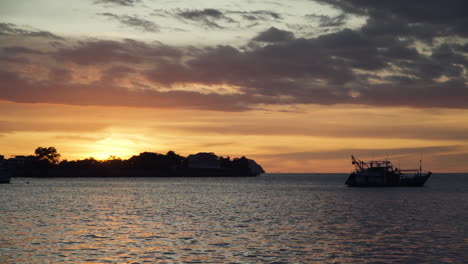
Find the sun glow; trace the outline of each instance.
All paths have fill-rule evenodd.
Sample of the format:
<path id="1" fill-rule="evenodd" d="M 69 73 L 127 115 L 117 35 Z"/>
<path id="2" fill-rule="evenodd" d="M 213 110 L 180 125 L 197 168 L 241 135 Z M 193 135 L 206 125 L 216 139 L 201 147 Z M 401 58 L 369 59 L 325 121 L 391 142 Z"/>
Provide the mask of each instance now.
<path id="1" fill-rule="evenodd" d="M 88 157 L 92 157 L 99 160 L 103 160 L 107 159 L 112 156 L 120 158 L 128 158 L 134 155 L 139 153 L 138 148 L 135 143 L 131 140 L 121 138 L 112 136 L 113 137 L 108 137 L 102 140 L 97 141 L 95 145 L 91 147 L 91 151 L 88 153 Z"/>

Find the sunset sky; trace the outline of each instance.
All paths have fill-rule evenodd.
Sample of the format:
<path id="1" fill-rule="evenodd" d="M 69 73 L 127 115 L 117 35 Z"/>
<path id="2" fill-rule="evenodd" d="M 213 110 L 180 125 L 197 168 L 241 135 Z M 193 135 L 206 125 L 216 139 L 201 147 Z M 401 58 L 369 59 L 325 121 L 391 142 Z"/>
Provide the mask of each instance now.
<path id="1" fill-rule="evenodd" d="M 0 5 L 0 155 L 32 155 L 37 146 L 55 146 L 64 159 L 98 158 L 105 159 L 111 155 L 126 158 L 144 151 L 163 153 L 172 150 L 182 155 L 210 151 L 223 156 L 246 156 L 254 159 L 269 172 L 347 172 L 352 170 L 350 154 L 362 159 L 388 158 L 405 168 L 417 168 L 422 153 L 424 168 L 439 172 L 468 172 L 468 0 L 389 1 L 355 0 L 226 1 L 216 0 L 171 1 L 167 0 L 94 0 L 73 1 L 52 0 L 1 0 Z"/>

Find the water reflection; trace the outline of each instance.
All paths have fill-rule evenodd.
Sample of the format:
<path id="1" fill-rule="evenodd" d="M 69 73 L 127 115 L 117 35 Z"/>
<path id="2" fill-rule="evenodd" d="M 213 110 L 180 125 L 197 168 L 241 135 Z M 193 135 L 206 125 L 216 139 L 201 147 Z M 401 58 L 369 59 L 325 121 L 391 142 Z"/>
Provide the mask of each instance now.
<path id="1" fill-rule="evenodd" d="M 466 236 L 467 201 L 464 193 L 468 188 L 456 184 L 459 191 L 452 192 L 450 185 L 443 188 L 395 189 L 356 189 L 343 187 L 342 177 L 316 178 L 304 176 L 278 177 L 249 179 L 75 179 L 71 180 L 53 179 L 29 179 L 30 185 L 19 179 L 0 190 L 1 206 L 0 254 L 5 262 L 28 263 L 32 262 L 111 263 L 179 262 L 194 263 L 301 263 L 316 262 L 339 263 L 462 263 L 468 256 Z"/>

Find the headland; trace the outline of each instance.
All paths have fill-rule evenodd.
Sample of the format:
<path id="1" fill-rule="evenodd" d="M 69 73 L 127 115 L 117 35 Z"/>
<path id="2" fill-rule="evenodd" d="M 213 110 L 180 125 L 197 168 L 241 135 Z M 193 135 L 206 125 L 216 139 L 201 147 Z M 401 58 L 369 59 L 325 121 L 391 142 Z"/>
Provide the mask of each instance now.
<path id="1" fill-rule="evenodd" d="M 40 147 L 35 150 L 35 155 L 23 156 L 17 156 L 7 159 L 0 155 L 0 166 L 10 172 L 13 177 L 254 177 L 266 172 L 263 168 L 253 160 L 243 156 L 239 158 L 234 158 L 218 156 L 211 152 L 202 152 L 185 157 L 170 151 L 165 154 L 160 154 L 152 152 L 145 152 L 135 155 L 128 159 L 122 159 L 111 156 L 108 160 L 99 160 L 92 158 L 71 161 L 65 160 L 60 160 L 60 156 L 54 147 L 44 148 Z"/>

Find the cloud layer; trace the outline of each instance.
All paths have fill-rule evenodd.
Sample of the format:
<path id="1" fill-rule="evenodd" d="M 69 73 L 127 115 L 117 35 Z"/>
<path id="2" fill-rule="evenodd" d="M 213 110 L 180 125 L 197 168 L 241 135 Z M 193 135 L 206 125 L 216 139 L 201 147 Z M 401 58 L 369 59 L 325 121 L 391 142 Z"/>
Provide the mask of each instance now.
<path id="1" fill-rule="evenodd" d="M 364 16 L 368 21 L 359 29 L 341 28 L 334 32 L 306 38 L 284 28 L 266 27 L 242 46 L 227 45 L 211 46 L 172 46 L 129 39 L 120 40 L 84 39 L 79 41 L 45 31 L 25 28 L 11 23 L 0 23 L 0 37 L 4 39 L 21 39 L 1 47 L 0 59 L 8 66 L 0 68 L 1 93 L 0 99 L 18 102 L 42 102 L 87 105 L 117 105 L 139 107 L 165 107 L 207 109 L 226 111 L 241 111 L 263 107 L 267 105 L 332 104 L 354 104 L 378 106 L 404 106 L 426 108 L 468 108 L 468 32 L 463 25 L 468 24 L 468 15 L 465 1 L 426 1 L 422 9 L 420 2 L 395 2 L 319 0 L 340 10 L 343 14 L 335 17 L 325 16 L 309 16 L 320 22 L 320 27 L 342 27 L 349 16 Z M 230 11 L 214 9 L 187 9 L 171 14 L 183 20 L 200 23 L 207 27 L 223 29 L 222 23 L 238 23 L 231 15 L 241 15 L 245 20 L 281 19 L 281 15 L 272 11 Z M 161 28 L 154 22 L 137 16 L 121 15 L 107 12 L 100 15 L 145 32 L 158 32 Z M 61 45 L 36 48 L 37 39 L 61 41 Z M 97 1 L 127 6 L 133 5 L 139 1 Z M 27 69 L 36 69 L 36 76 L 31 76 Z M 90 70 L 92 75 L 82 75 Z"/>
<path id="2" fill-rule="evenodd" d="M 110 5 L 120 6 L 124 6 L 128 7 L 133 6 L 142 2 L 141 0 L 95 0 L 94 2 L 95 4 Z"/>
<path id="3" fill-rule="evenodd" d="M 119 22 L 123 25 L 135 28 L 142 31 L 153 32 L 159 32 L 159 26 L 155 23 L 152 21 L 135 16 L 123 15 L 118 15 L 107 12 L 105 13 L 98 14 L 107 17 L 110 19 L 115 20 Z"/>

